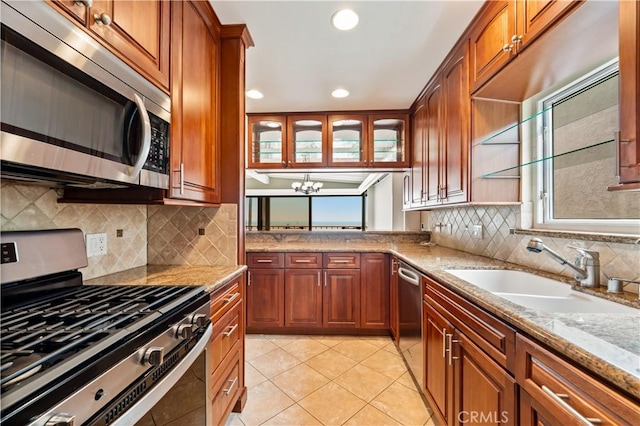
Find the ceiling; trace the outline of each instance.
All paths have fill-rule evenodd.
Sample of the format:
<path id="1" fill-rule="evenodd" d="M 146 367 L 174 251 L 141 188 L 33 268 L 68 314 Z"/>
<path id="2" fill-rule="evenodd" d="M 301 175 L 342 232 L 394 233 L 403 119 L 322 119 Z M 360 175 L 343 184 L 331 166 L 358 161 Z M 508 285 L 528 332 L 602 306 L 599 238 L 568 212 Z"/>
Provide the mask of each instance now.
<path id="1" fill-rule="evenodd" d="M 222 24 L 246 23 L 256 45 L 246 53 L 246 88 L 260 90 L 265 96 L 259 100 L 247 99 L 246 112 L 281 112 L 379 109 L 405 109 L 409 107 L 482 4 L 482 0 L 464 1 L 251 1 L 220 1 L 210 0 Z M 343 8 L 351 8 L 360 16 L 360 24 L 352 31 L 338 31 L 330 25 L 331 14 Z M 330 94 L 335 88 L 346 88 L 351 94 L 348 98 L 333 99 Z"/>

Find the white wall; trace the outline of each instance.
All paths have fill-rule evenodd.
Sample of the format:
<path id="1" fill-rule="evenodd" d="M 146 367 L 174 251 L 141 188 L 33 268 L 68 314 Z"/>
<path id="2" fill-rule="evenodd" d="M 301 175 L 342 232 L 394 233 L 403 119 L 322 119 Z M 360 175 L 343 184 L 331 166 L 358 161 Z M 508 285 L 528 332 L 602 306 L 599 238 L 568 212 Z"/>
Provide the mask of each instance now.
<path id="1" fill-rule="evenodd" d="M 403 173 L 390 173 L 379 182 L 368 189 L 368 209 L 367 213 L 368 227 L 367 229 L 373 231 L 418 231 L 420 228 L 420 212 L 402 212 L 402 205 L 403 179 Z"/>

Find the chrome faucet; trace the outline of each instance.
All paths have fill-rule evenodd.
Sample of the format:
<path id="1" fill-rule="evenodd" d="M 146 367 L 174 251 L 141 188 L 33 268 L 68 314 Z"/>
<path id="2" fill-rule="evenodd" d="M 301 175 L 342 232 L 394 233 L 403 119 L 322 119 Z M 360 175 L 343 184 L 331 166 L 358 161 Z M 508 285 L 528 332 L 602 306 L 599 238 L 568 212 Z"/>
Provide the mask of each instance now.
<path id="1" fill-rule="evenodd" d="M 551 249 L 543 244 L 542 240 L 538 238 L 532 238 L 527 245 L 527 250 L 534 253 L 546 252 L 549 256 L 561 265 L 565 265 L 572 269 L 575 273 L 575 279 L 584 287 L 595 287 L 599 285 L 600 275 L 599 253 L 597 252 L 574 246 L 567 246 L 579 252 L 573 264 Z"/>

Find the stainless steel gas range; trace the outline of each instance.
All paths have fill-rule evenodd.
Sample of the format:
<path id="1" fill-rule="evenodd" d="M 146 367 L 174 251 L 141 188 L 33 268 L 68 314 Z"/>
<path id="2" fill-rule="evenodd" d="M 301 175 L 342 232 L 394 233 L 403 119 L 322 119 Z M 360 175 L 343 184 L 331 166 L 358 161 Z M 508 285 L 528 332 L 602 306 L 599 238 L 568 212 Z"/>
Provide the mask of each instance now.
<path id="1" fill-rule="evenodd" d="M 209 316 L 209 296 L 203 287 L 175 286 L 84 286 L 78 269 L 87 265 L 82 231 L 64 230 L 5 232 L 0 235 L 2 255 L 1 277 L 2 289 L 2 308 L 0 317 L 1 369 L 0 422 L 4 425 L 132 425 L 144 416 L 172 387 L 203 352 L 212 332 Z"/>

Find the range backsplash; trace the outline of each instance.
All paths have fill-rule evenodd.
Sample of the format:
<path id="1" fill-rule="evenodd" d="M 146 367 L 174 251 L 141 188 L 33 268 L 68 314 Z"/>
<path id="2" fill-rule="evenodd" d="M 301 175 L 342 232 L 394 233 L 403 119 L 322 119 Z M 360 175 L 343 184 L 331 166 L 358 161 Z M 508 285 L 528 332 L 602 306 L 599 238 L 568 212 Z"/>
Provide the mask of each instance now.
<path id="1" fill-rule="evenodd" d="M 45 186 L 15 184 L 3 181 L 0 189 L 1 222 L 0 227 L 1 231 L 71 228 L 79 228 L 85 233 L 106 233 L 108 251 L 106 255 L 88 258 L 88 267 L 81 270 L 85 279 L 89 279 L 144 265 L 147 263 L 147 207 L 142 205 L 72 204 L 60 204 L 56 201 L 58 197 L 56 191 Z M 122 230 L 122 237 L 117 237 L 117 230 Z"/>
<path id="2" fill-rule="evenodd" d="M 534 237 L 530 235 L 511 234 L 510 230 L 520 225 L 520 206 L 471 206 L 429 211 L 429 223 L 432 228 L 431 241 L 440 245 L 506 261 L 570 277 L 574 276 L 571 270 L 559 264 L 544 254 L 534 254 L 527 251 L 526 246 L 529 240 Z M 544 243 L 572 262 L 577 252 L 567 246 L 571 244 L 600 252 L 601 274 L 601 282 L 606 283 L 607 276 L 639 280 L 640 276 L 640 245 L 580 240 L 541 236 Z M 474 224 L 483 224 L 484 239 L 471 239 L 471 229 Z M 440 223 L 452 225 L 452 234 L 446 233 L 443 227 L 440 232 L 433 231 L 433 225 Z M 626 290 L 638 292 L 638 285 L 627 285 Z"/>

